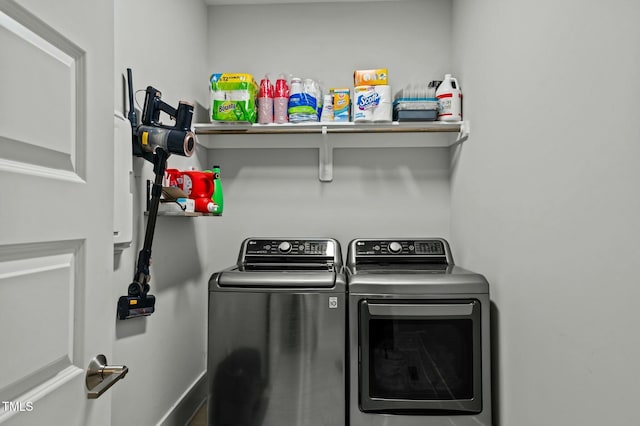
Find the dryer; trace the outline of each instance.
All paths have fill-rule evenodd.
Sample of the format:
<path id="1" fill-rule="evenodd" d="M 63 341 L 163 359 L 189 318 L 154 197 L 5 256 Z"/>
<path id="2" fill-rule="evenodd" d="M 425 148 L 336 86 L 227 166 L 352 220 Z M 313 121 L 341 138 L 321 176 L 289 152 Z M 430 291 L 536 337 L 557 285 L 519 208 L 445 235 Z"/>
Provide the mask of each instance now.
<path id="1" fill-rule="evenodd" d="M 448 241 L 440 238 L 400 238 L 396 239 L 355 239 L 349 245 L 346 266 L 347 271 L 349 310 L 349 426 L 491 426 L 490 319 L 489 285 L 484 276 L 455 266 Z"/>

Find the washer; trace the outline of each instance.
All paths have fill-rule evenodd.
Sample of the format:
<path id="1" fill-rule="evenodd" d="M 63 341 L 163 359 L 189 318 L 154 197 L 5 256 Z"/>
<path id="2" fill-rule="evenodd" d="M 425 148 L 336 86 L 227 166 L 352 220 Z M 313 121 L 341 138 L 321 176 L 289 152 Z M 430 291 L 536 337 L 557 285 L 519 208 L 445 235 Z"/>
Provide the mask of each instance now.
<path id="1" fill-rule="evenodd" d="M 482 275 L 455 266 L 449 244 L 442 238 L 416 238 L 412 239 L 357 239 L 350 242 L 347 259 L 349 314 L 349 426 L 490 426 L 492 422 L 490 372 L 490 309 L 489 284 Z"/>
<path id="2" fill-rule="evenodd" d="M 208 374 L 209 378 L 209 426 L 289 426 L 346 425 L 346 284 L 339 242 L 330 238 L 249 238 L 242 242 L 237 264 L 213 275 L 209 282 Z"/>

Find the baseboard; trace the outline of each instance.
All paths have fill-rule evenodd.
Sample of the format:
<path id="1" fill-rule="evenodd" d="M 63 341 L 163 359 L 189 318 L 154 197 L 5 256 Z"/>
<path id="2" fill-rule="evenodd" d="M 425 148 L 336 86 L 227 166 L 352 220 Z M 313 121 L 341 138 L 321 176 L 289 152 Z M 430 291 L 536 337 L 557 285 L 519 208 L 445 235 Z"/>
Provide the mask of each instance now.
<path id="1" fill-rule="evenodd" d="M 157 424 L 156 426 L 185 426 L 194 414 L 207 398 L 207 375 L 206 371 L 199 376 L 187 390 L 183 393 L 179 399 L 169 410 Z"/>

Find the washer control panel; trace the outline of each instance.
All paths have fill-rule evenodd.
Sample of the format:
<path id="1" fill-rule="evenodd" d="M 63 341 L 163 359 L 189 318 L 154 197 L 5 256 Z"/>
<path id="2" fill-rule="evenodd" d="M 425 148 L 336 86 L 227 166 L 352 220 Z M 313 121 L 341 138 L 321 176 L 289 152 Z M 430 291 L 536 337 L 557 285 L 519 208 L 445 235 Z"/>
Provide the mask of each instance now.
<path id="1" fill-rule="evenodd" d="M 376 240 L 358 240 L 354 241 L 355 253 L 356 257 L 365 256 L 388 256 L 392 255 L 399 256 L 410 256 L 445 257 L 447 254 L 447 248 L 444 241 L 440 239 L 416 239 L 406 240 L 402 239 Z"/>
<path id="2" fill-rule="evenodd" d="M 315 239 L 250 239 L 245 242 L 244 254 L 248 256 L 312 256 L 332 257 L 336 254 L 335 241 L 331 240 Z"/>

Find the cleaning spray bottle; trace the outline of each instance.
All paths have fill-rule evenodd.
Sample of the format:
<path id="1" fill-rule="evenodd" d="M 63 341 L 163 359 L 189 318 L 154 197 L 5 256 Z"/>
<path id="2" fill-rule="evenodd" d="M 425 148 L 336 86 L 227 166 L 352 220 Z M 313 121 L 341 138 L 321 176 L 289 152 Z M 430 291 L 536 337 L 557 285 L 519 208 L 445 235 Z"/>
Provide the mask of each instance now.
<path id="1" fill-rule="evenodd" d="M 221 182 L 220 173 L 220 165 L 214 165 L 212 169 L 213 172 L 214 188 L 212 199 L 216 206 L 217 206 L 212 213 L 215 215 L 222 215 L 224 206 L 223 194 L 223 190 Z"/>

